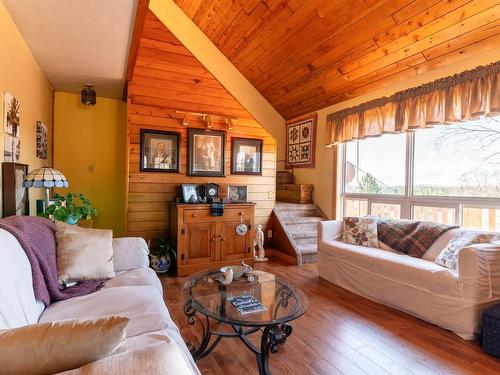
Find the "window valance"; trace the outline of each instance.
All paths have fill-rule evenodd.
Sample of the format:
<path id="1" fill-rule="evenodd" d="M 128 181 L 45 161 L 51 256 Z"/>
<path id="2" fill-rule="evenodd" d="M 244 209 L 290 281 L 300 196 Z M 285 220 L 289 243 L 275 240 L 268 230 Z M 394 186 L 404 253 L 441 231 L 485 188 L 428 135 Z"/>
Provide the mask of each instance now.
<path id="1" fill-rule="evenodd" d="M 410 131 L 435 125 L 451 124 L 461 121 L 473 119 L 480 116 L 500 113 L 500 61 L 486 66 L 481 66 L 477 68 L 444 78 L 413 88 L 398 92 L 391 96 L 377 99 L 330 114 L 327 118 L 327 146 L 337 144 L 356 139 L 377 136 L 387 133 L 397 133 Z"/>

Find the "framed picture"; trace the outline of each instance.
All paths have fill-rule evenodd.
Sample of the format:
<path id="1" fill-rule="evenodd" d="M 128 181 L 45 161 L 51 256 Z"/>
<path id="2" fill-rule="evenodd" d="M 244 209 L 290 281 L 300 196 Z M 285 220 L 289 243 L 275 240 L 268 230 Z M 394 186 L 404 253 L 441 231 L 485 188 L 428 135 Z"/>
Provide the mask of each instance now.
<path id="1" fill-rule="evenodd" d="M 232 202 L 246 202 L 248 201 L 247 194 L 247 186 L 228 186 L 228 199 Z"/>
<path id="2" fill-rule="evenodd" d="M 196 203 L 199 201 L 198 190 L 198 185 L 192 184 L 182 184 L 181 186 L 182 198 L 184 203 Z"/>
<path id="3" fill-rule="evenodd" d="M 232 138 L 231 157 L 231 174 L 262 175 L 262 155 L 263 141 L 258 139 L 236 138 Z"/>
<path id="4" fill-rule="evenodd" d="M 47 159 L 48 153 L 48 149 L 47 142 L 48 144 L 47 133 L 47 128 L 45 124 L 41 121 L 37 121 L 36 124 L 36 157 L 39 158 L 43 159 Z"/>
<path id="5" fill-rule="evenodd" d="M 19 161 L 20 157 L 20 140 L 17 138 L 7 134 L 5 134 L 4 137 L 4 162 L 15 162 Z"/>
<path id="6" fill-rule="evenodd" d="M 29 209 L 28 188 L 23 188 L 23 182 L 28 172 L 28 165 L 16 163 L 3 163 L 2 167 L 3 209 L 3 217 L 6 217 L 16 215 L 29 215 Z"/>
<path id="7" fill-rule="evenodd" d="M 175 132 L 161 131 L 141 129 L 140 144 L 140 170 L 148 172 L 180 172 L 180 133 Z"/>
<path id="8" fill-rule="evenodd" d="M 4 101 L 3 120 L 4 132 L 16 137 L 20 137 L 20 104 L 18 100 L 9 92 L 4 92 Z"/>
<path id="9" fill-rule="evenodd" d="M 209 131 L 198 129 L 188 128 L 188 169 L 187 174 L 191 176 L 200 176 L 221 177 L 225 176 L 225 143 L 226 133 L 221 131 Z"/>
<path id="10" fill-rule="evenodd" d="M 314 114 L 294 120 L 293 120 L 286 124 L 287 138 L 287 145 L 286 143 L 287 154 L 285 162 L 285 166 L 287 169 L 294 168 L 314 168 L 315 164 L 316 123 L 318 115 Z"/>

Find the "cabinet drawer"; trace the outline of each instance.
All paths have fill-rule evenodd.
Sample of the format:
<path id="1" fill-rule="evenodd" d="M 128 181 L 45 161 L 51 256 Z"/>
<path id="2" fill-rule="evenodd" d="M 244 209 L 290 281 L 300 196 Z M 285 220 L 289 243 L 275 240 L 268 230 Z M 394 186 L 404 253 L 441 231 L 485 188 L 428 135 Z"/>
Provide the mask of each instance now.
<path id="1" fill-rule="evenodd" d="M 231 220 L 239 219 L 241 217 L 248 220 L 251 216 L 253 208 L 241 207 L 233 207 L 229 208 L 225 208 L 223 216 L 212 216 L 209 210 L 192 209 L 188 209 L 184 210 L 184 218 L 183 216 L 184 223 L 203 222 L 207 222 Z"/>

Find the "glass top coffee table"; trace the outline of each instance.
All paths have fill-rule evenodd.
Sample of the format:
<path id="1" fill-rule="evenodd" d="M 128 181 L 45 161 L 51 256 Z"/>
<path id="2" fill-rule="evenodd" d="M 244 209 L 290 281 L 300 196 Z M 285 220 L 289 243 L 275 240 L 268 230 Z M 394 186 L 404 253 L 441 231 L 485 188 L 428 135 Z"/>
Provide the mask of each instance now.
<path id="1" fill-rule="evenodd" d="M 184 310 L 188 323 L 193 325 L 197 322 L 201 325 L 202 331 L 201 342 L 197 346 L 191 343 L 186 343 L 195 361 L 207 356 L 223 338 L 239 338 L 249 350 L 255 354 L 258 368 L 260 374 L 270 374 L 268 362 L 269 352 L 276 353 L 278 349 L 278 345 L 284 343 L 292 331 L 292 326 L 288 323 L 304 314 L 309 304 L 308 298 L 304 292 L 287 281 L 273 274 L 261 271 L 252 271 L 257 280 L 249 281 L 243 278 L 235 279 L 230 285 L 224 285 L 216 280 L 220 271 L 207 271 L 192 274 L 184 284 L 183 291 L 185 301 Z M 242 314 L 231 303 L 233 297 L 252 296 L 265 306 L 265 311 Z M 256 345 L 250 341 L 248 336 L 261 331 L 260 345 Z M 211 320 L 218 322 L 217 330 L 211 329 Z M 230 327 L 230 330 L 220 330 L 224 325 Z"/>

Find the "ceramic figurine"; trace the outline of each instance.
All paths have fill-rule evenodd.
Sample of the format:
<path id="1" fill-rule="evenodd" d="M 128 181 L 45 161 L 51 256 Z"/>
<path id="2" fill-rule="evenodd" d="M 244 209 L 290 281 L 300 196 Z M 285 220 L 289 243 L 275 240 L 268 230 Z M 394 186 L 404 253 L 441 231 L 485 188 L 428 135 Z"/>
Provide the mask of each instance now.
<path id="1" fill-rule="evenodd" d="M 222 270 L 218 280 L 221 284 L 226 285 L 230 284 L 233 280 L 233 270 L 230 268 L 228 268 L 223 271 Z"/>
<path id="2" fill-rule="evenodd" d="M 255 234 L 254 245 L 254 260 L 258 262 L 264 262 L 268 260 L 265 256 L 264 243 L 264 233 L 262 229 L 262 225 L 258 224 L 256 228 Z M 256 248 L 258 248 L 258 257 L 256 254 Z"/>

